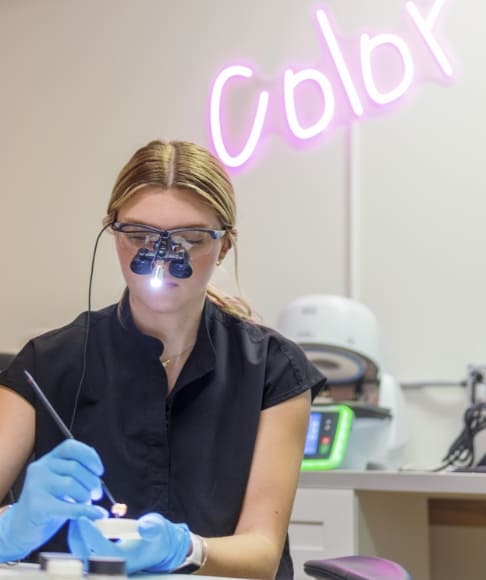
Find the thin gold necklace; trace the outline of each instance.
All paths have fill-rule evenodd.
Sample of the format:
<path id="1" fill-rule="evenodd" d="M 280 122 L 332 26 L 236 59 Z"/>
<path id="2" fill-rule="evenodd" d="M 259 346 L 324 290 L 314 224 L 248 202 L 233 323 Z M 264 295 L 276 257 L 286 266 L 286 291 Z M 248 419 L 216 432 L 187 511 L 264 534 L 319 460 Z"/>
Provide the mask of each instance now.
<path id="1" fill-rule="evenodd" d="M 173 355 L 166 359 L 165 360 L 161 360 L 161 363 L 164 369 L 170 364 L 173 359 L 177 358 L 182 355 L 194 346 L 195 343 L 193 343 L 187 347 L 182 351 L 177 354 Z"/>

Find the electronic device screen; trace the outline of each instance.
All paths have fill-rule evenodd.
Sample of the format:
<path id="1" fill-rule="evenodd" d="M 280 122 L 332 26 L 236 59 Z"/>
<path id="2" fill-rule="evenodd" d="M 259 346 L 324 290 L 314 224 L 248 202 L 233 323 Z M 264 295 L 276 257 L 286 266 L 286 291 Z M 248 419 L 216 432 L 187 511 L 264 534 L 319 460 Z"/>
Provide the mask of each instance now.
<path id="1" fill-rule="evenodd" d="M 317 446 L 319 442 L 319 435 L 322 415 L 319 413 L 311 412 L 310 416 L 305 445 L 304 454 L 307 456 L 315 454 L 317 450 Z"/>
<path id="2" fill-rule="evenodd" d="M 313 407 L 310 414 L 304 450 L 304 457 L 301 468 L 303 470 L 323 470 L 336 468 L 343 460 L 354 414 L 351 408 L 343 404 Z"/>

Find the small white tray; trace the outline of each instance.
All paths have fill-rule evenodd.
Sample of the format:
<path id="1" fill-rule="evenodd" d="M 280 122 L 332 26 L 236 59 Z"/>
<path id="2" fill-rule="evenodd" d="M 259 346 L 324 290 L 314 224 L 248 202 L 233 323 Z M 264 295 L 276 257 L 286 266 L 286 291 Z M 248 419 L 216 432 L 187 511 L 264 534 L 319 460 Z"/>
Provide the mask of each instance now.
<path id="1" fill-rule="evenodd" d="M 106 538 L 113 540 L 120 539 L 140 539 L 141 537 L 137 529 L 138 523 L 136 519 L 120 518 L 104 518 L 93 521 L 94 523 Z"/>

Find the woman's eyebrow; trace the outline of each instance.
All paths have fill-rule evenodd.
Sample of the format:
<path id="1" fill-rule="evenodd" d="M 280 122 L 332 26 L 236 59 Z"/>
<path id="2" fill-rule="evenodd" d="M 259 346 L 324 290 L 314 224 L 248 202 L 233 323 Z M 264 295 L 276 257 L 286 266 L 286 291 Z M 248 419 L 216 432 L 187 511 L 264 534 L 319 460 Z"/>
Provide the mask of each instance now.
<path id="1" fill-rule="evenodd" d="M 163 231 L 167 231 L 176 229 L 189 228 L 199 228 L 214 229 L 218 230 L 223 228 L 219 226 L 213 226 L 206 223 L 191 223 L 183 225 L 179 224 L 178 225 L 165 228 L 151 224 L 146 223 L 142 221 L 129 218 L 127 218 L 118 221 L 121 223 L 133 225 L 138 225 Z"/>

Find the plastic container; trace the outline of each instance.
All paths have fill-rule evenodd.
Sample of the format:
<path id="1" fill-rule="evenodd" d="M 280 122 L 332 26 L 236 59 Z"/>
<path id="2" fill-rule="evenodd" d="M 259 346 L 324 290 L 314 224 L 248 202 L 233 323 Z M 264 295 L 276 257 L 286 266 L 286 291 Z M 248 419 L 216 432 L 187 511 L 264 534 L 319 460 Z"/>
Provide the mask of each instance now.
<path id="1" fill-rule="evenodd" d="M 48 578 L 52 580 L 83 580 L 83 564 L 80 560 L 71 556 L 71 558 L 57 558 L 53 557 L 48 559 L 46 565 L 46 570 Z"/>
<path id="2" fill-rule="evenodd" d="M 91 557 L 88 561 L 88 573 L 87 578 L 90 580 L 121 580 L 127 578 L 126 571 L 126 564 L 124 558 L 108 557 Z"/>
<path id="3" fill-rule="evenodd" d="M 360 471 L 368 469 L 369 463 L 376 461 L 384 455 L 391 422 L 391 418 L 363 418 L 355 418 L 348 441 L 347 448 L 343 461 L 339 469 Z M 385 464 L 380 469 L 386 469 Z"/>
<path id="4" fill-rule="evenodd" d="M 39 566 L 41 571 L 47 571 L 47 566 L 49 561 L 54 560 L 76 560 L 81 561 L 69 552 L 40 552 L 39 557 Z"/>

